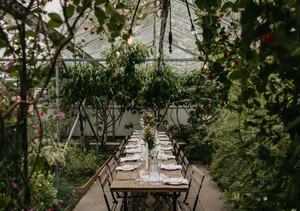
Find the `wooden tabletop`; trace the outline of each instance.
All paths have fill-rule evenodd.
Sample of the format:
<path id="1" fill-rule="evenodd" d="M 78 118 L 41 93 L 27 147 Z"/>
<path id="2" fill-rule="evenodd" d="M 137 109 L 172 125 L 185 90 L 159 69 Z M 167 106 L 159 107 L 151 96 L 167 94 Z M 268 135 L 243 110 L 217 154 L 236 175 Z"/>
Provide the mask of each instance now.
<path id="1" fill-rule="evenodd" d="M 137 182 L 133 179 L 137 178 L 136 172 L 132 171 L 119 171 L 116 175 L 110 187 L 110 191 L 113 192 L 188 192 L 189 188 L 188 185 L 165 185 L 161 180 L 159 185 L 154 186 L 150 185 L 148 181 L 143 181 L 143 185 L 137 184 Z M 162 170 L 159 174 L 164 174 L 170 178 L 179 178 L 183 177 L 180 170 L 172 171 L 168 171 Z M 163 164 L 176 164 L 176 163 L 175 159 L 170 159 L 172 160 L 162 161 Z M 134 162 L 124 162 L 119 165 L 134 165 Z M 167 152 L 166 150 L 164 154 L 168 154 L 172 155 L 171 151 Z M 116 182 L 116 179 L 129 179 L 127 180 L 121 180 L 123 181 L 117 180 Z M 133 142 L 129 142 L 130 145 L 135 143 Z M 148 170 L 147 172 L 146 170 L 145 174 L 149 174 Z M 133 156 L 129 154 L 128 154 L 125 156 Z M 134 180 L 129 180 L 132 179 Z"/>

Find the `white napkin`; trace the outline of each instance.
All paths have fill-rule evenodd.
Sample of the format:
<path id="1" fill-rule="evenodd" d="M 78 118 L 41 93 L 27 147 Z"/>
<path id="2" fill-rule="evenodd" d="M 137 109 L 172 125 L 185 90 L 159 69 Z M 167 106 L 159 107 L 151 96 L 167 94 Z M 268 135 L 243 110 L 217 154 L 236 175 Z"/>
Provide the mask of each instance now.
<path id="1" fill-rule="evenodd" d="M 139 146 L 137 145 L 127 145 L 124 147 L 128 149 L 131 148 L 137 148 Z"/>
<path id="2" fill-rule="evenodd" d="M 188 180 L 181 178 L 170 178 L 168 179 L 164 179 L 163 182 L 164 184 L 173 185 L 187 185 L 189 184 Z"/>
<path id="3" fill-rule="evenodd" d="M 135 142 L 140 140 L 137 138 L 132 138 L 127 140 L 129 141 L 127 142 Z"/>
<path id="4" fill-rule="evenodd" d="M 164 151 L 168 150 L 172 150 L 174 148 L 171 146 L 166 146 L 168 147 L 163 147 L 162 150 Z"/>
<path id="5" fill-rule="evenodd" d="M 162 160 L 175 159 L 176 157 L 172 155 L 162 155 Z"/>
<path id="6" fill-rule="evenodd" d="M 170 145 L 172 143 L 168 141 L 161 141 L 160 144 L 163 145 Z"/>
<path id="7" fill-rule="evenodd" d="M 139 157 L 135 156 L 131 156 L 133 157 L 121 157 L 121 162 L 130 161 L 135 161 L 139 159 Z"/>
<path id="8" fill-rule="evenodd" d="M 160 134 L 165 134 L 165 132 L 163 131 L 161 132 L 157 132 Z"/>
<path id="9" fill-rule="evenodd" d="M 182 166 L 180 165 L 170 164 L 164 165 L 162 162 L 161 165 L 161 169 L 170 170 L 182 170 Z"/>
<path id="10" fill-rule="evenodd" d="M 133 132 L 133 135 L 139 135 L 141 134 L 137 132 Z"/>
<path id="11" fill-rule="evenodd" d="M 132 165 L 122 165 L 124 166 L 119 166 L 115 169 L 118 171 L 131 171 L 135 169 L 136 168 Z"/>
<path id="12" fill-rule="evenodd" d="M 130 154 L 131 153 L 138 153 L 143 152 L 139 149 L 128 149 L 127 148 L 126 153 Z"/>
<path id="13" fill-rule="evenodd" d="M 167 141 L 169 140 L 169 137 L 159 137 L 160 140 Z"/>
<path id="14" fill-rule="evenodd" d="M 168 136 L 164 134 L 159 134 L 159 137 L 164 137 L 168 138 Z"/>
<path id="15" fill-rule="evenodd" d="M 140 136 L 134 135 L 132 135 L 131 138 L 138 138 Z"/>

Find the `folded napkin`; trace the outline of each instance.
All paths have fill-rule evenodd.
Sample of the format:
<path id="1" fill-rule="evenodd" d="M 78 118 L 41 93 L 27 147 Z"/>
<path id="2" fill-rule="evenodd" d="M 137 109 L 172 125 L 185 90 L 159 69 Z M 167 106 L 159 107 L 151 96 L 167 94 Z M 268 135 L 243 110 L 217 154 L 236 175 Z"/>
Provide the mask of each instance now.
<path id="1" fill-rule="evenodd" d="M 171 146 L 166 146 L 168 147 L 163 147 L 162 150 L 164 151 L 168 150 L 172 150 L 174 148 Z"/>
<path id="2" fill-rule="evenodd" d="M 187 185 L 189 184 L 188 180 L 181 178 L 170 178 L 168 179 L 164 179 L 163 182 L 164 184 L 173 185 Z"/>
<path id="3" fill-rule="evenodd" d="M 139 159 L 139 157 L 135 156 L 131 156 L 133 157 L 121 157 L 121 162 L 131 161 L 135 161 Z"/>
<path id="4" fill-rule="evenodd" d="M 167 135 L 163 134 L 159 134 L 159 137 L 169 137 Z"/>
<path id="5" fill-rule="evenodd" d="M 140 133 L 138 132 L 133 132 L 133 135 L 140 135 Z"/>
<path id="6" fill-rule="evenodd" d="M 140 136 L 136 135 L 132 135 L 131 138 L 138 138 Z"/>
<path id="7" fill-rule="evenodd" d="M 176 157 L 172 155 L 163 155 L 162 158 L 162 160 L 175 159 Z"/>
<path id="8" fill-rule="evenodd" d="M 128 148 L 126 149 L 131 148 L 137 148 L 139 146 L 137 145 L 126 145 L 125 148 Z"/>
<path id="9" fill-rule="evenodd" d="M 165 132 L 163 131 L 161 132 L 157 132 L 160 134 L 165 134 Z"/>
<path id="10" fill-rule="evenodd" d="M 119 166 L 115 169 L 118 171 L 131 171 L 135 169 L 136 168 L 132 165 L 122 165 L 124 166 Z"/>
<path id="11" fill-rule="evenodd" d="M 182 170 L 182 166 L 180 165 L 170 164 L 164 165 L 166 164 L 161 163 L 161 169 L 170 170 Z"/>
<path id="12" fill-rule="evenodd" d="M 161 141 L 160 144 L 163 145 L 170 145 L 172 143 L 169 141 Z"/>
<path id="13" fill-rule="evenodd" d="M 127 148 L 126 153 L 138 153 L 143 152 L 139 149 L 128 149 Z"/>
<path id="14" fill-rule="evenodd" d="M 129 141 L 127 142 L 135 142 L 140 140 L 137 138 L 132 138 L 127 140 Z"/>

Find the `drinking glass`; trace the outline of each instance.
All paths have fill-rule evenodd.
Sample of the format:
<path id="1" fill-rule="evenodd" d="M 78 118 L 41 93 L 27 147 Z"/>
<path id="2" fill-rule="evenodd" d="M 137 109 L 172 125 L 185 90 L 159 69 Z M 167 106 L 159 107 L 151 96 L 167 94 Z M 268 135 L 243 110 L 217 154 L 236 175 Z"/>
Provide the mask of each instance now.
<path id="1" fill-rule="evenodd" d="M 135 168 L 135 169 L 137 173 L 137 175 L 138 175 L 140 176 L 136 178 L 136 182 L 140 185 L 143 184 L 142 176 L 145 171 L 145 161 L 141 161 L 141 160 L 137 162 L 136 161 Z"/>

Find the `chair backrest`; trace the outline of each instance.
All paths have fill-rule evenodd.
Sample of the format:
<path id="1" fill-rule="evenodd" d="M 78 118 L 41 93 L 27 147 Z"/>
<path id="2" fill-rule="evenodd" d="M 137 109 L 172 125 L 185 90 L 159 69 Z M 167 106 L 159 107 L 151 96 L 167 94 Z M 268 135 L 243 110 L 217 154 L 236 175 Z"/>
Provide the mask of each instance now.
<path id="1" fill-rule="evenodd" d="M 176 143 L 176 147 L 179 151 L 180 147 L 179 143 Z"/>
<path id="2" fill-rule="evenodd" d="M 115 155 L 115 159 L 119 165 L 120 162 L 120 159 L 121 153 L 119 150 Z"/>
<path id="3" fill-rule="evenodd" d="M 178 154 L 178 150 L 175 146 L 175 156 L 179 155 Z"/>
<path id="4" fill-rule="evenodd" d="M 182 160 L 180 156 L 177 156 L 177 164 L 180 165 L 182 164 Z"/>
<path id="5" fill-rule="evenodd" d="M 189 190 L 190 192 L 191 188 L 194 189 L 195 193 L 196 193 L 196 197 L 194 203 L 192 211 L 195 211 L 198 202 L 199 196 L 200 191 L 202 187 L 203 181 L 205 177 L 205 175 L 197 168 L 193 165 L 192 168 L 192 172 L 190 173 Z M 185 197 L 185 198 L 183 202 L 185 203 L 188 197 L 189 192 L 188 192 Z M 194 183 L 193 184 L 193 185 L 190 184 Z"/>
<path id="6" fill-rule="evenodd" d="M 182 166 L 183 168 L 182 172 L 185 178 L 187 176 L 187 172 L 189 167 L 189 163 L 186 157 L 184 157 L 182 162 Z"/>
<path id="7" fill-rule="evenodd" d="M 116 200 L 114 195 L 112 191 L 111 193 L 113 200 L 114 203 L 113 203 L 112 207 L 110 207 L 109 201 L 106 195 L 106 191 L 104 189 L 107 183 L 108 183 L 110 187 L 109 176 L 109 170 L 107 166 L 105 166 L 102 170 L 98 176 L 98 178 L 100 182 L 104 197 L 108 211 L 109 211 L 113 210 L 114 206 L 115 206 L 117 201 Z"/>
<path id="8" fill-rule="evenodd" d="M 121 145 L 124 145 L 125 144 L 125 140 L 124 139 L 121 143 Z"/>
<path id="9" fill-rule="evenodd" d="M 185 156 L 184 155 L 183 151 L 181 149 L 179 152 L 179 156 L 180 155 L 183 160 Z"/>
<path id="10" fill-rule="evenodd" d="M 107 165 L 108 169 L 112 179 L 113 181 L 113 175 L 115 172 L 116 168 L 118 165 L 118 164 L 115 158 L 112 158 L 108 164 Z"/>
<path id="11" fill-rule="evenodd" d="M 172 141 L 173 148 L 174 147 L 175 149 L 176 145 L 176 142 L 174 138 Z"/>
<path id="12" fill-rule="evenodd" d="M 121 143 L 118 148 L 118 149 L 121 153 L 123 151 L 123 147 L 124 147 L 123 143 Z"/>

